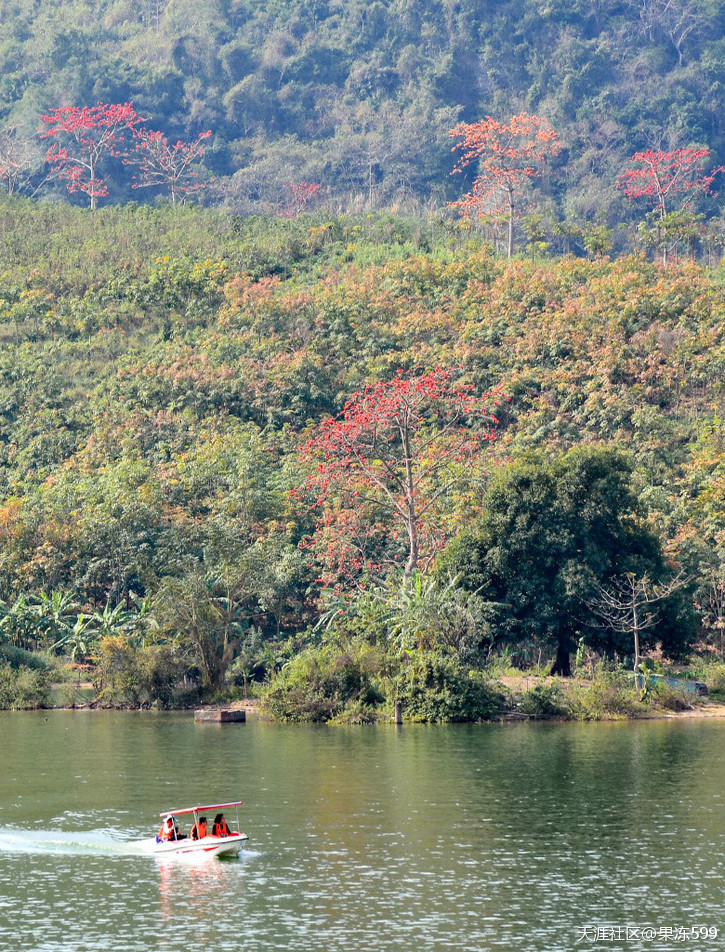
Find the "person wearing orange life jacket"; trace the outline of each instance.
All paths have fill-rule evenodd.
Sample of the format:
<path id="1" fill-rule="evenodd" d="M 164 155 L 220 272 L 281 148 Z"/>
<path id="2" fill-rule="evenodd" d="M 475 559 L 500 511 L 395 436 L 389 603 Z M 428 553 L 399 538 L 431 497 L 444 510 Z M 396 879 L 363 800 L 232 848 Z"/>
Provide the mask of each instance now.
<path id="1" fill-rule="evenodd" d="M 178 837 L 178 829 L 172 816 L 165 817 L 165 819 L 157 835 L 157 842 L 166 842 L 176 840 Z"/>
<path id="2" fill-rule="evenodd" d="M 207 836 L 207 817 L 200 817 L 197 823 L 194 824 L 191 830 L 191 840 L 198 840 Z"/>
<path id="3" fill-rule="evenodd" d="M 219 813 L 215 817 L 212 829 L 212 835 L 218 837 L 227 837 L 231 835 L 231 831 L 227 824 L 223 814 Z"/>

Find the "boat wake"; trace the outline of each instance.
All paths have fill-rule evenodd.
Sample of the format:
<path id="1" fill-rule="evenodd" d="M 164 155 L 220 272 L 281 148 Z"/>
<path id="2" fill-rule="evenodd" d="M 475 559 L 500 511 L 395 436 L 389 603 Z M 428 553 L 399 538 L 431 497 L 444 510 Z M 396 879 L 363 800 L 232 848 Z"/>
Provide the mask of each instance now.
<path id="1" fill-rule="evenodd" d="M 59 830 L 35 830 L 11 828 L 0 828 L 0 853 L 59 855 L 131 855 L 137 852 L 130 841 L 124 840 L 119 833 L 112 834 L 104 830 L 93 830 L 85 832 L 67 832 Z"/>

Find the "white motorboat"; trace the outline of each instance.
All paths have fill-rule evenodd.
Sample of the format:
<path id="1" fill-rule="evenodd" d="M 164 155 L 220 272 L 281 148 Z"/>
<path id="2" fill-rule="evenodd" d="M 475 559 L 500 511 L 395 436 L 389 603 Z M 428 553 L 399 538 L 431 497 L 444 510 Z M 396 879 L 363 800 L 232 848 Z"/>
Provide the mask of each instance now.
<path id="1" fill-rule="evenodd" d="M 160 833 L 154 837 L 138 841 L 135 845 L 140 851 L 161 856 L 225 856 L 237 854 L 248 838 L 247 834 L 235 830 L 224 836 L 206 835 L 198 839 L 183 835 L 179 829 L 176 817 L 193 817 L 192 829 L 197 826 L 203 814 L 218 812 L 223 813 L 226 809 L 235 808 L 238 829 L 239 824 L 238 809 L 242 804 L 242 800 L 224 803 L 204 805 L 166 811 L 158 815 L 162 818 L 162 832 L 168 820 L 174 831 L 166 839 Z"/>

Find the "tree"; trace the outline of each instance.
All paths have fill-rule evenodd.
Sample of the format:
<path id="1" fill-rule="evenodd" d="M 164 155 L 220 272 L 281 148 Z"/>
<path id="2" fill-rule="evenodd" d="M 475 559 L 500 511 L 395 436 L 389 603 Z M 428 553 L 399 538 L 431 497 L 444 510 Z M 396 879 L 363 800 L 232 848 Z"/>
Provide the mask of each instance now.
<path id="1" fill-rule="evenodd" d="M 673 224 L 673 216 L 683 205 L 687 206 L 696 193 L 708 194 L 715 178 L 723 167 L 714 168 L 705 174 L 703 162 L 710 157 L 710 149 L 679 148 L 669 152 L 651 149 L 634 154 L 629 161 L 629 166 L 618 178 L 617 185 L 629 200 L 645 197 L 651 202 L 656 220 L 656 243 L 662 250 L 662 263 L 666 266 L 669 244 L 668 236 Z M 685 196 L 684 202 L 675 208 L 677 195 Z"/>
<path id="2" fill-rule="evenodd" d="M 284 190 L 285 196 L 281 206 L 280 214 L 285 217 L 293 218 L 315 206 L 323 191 L 323 186 L 317 183 L 299 182 L 285 185 Z"/>
<path id="3" fill-rule="evenodd" d="M 367 386 L 348 400 L 339 418 L 325 420 L 305 446 L 302 456 L 316 468 L 306 485 L 318 518 L 313 541 L 328 568 L 348 576 L 395 561 L 405 551 L 405 576 L 411 576 L 422 560 L 428 564 L 446 531 L 437 506 L 443 497 L 471 477 L 470 467 L 485 442 L 493 439 L 494 418 L 486 408 L 499 402 L 496 393 L 475 397 L 472 386 L 454 382 L 451 372 L 439 368 L 415 375 L 400 371 L 393 380 Z M 398 545 L 401 529 L 404 541 Z"/>
<path id="4" fill-rule="evenodd" d="M 640 519 L 636 498 L 631 487 L 631 466 L 618 451 L 593 447 L 579 447 L 552 461 L 536 454 L 514 463 L 500 474 L 484 497 L 483 513 L 474 530 L 456 537 L 438 561 L 436 572 L 459 575 L 464 586 L 501 605 L 493 625 L 495 634 L 515 645 L 555 646 L 556 654 L 552 672 L 566 676 L 571 673 L 570 654 L 576 641 L 584 635 L 599 650 L 611 651 L 617 646 L 594 634 L 596 621 L 588 604 L 598 584 L 606 585 L 612 577 L 634 570 L 657 578 L 665 572 L 660 543 Z"/>
<path id="5" fill-rule="evenodd" d="M 238 583 L 231 572 L 205 572 L 198 566 L 180 578 L 169 577 L 163 580 L 153 600 L 153 615 L 161 635 L 173 637 L 180 645 L 191 650 L 202 676 L 202 684 L 205 689 L 216 689 L 223 686 L 227 669 L 232 659 L 239 629 L 239 600 Z"/>
<path id="6" fill-rule="evenodd" d="M 4 181 L 9 196 L 21 191 L 34 195 L 42 183 L 34 182 L 37 172 L 43 166 L 42 158 L 37 142 L 18 134 L 17 127 L 7 127 L 0 131 L 0 181 Z"/>
<path id="7" fill-rule="evenodd" d="M 478 172 L 471 190 L 459 201 L 452 203 L 452 207 L 458 208 L 464 216 L 477 215 L 505 215 L 508 221 L 507 256 L 512 257 L 514 241 L 514 222 L 518 212 L 518 201 L 526 184 L 532 179 L 540 176 L 547 160 L 558 154 L 561 149 L 557 133 L 552 129 L 547 120 L 538 116 L 524 113 L 511 118 L 508 123 L 502 123 L 489 116 L 484 120 L 472 123 L 460 123 L 450 131 L 449 136 L 462 140 L 453 147 L 462 153 L 453 173 L 460 173 L 474 161 L 478 161 Z"/>
<path id="8" fill-rule="evenodd" d="M 725 566 L 720 566 L 718 574 L 713 574 L 708 581 L 708 585 L 705 596 L 702 600 L 704 626 L 708 629 L 713 629 L 719 642 L 720 659 L 725 660 L 725 646 L 723 641 L 725 633 Z"/>
<path id="9" fill-rule="evenodd" d="M 628 0 L 628 4 L 639 14 L 643 33 L 653 42 L 658 39 L 658 33 L 662 33 L 670 40 L 678 55 L 679 65 L 683 64 L 684 54 L 683 45 L 689 36 L 707 32 L 708 27 L 714 28 L 712 21 L 701 5 L 694 0 Z"/>
<path id="10" fill-rule="evenodd" d="M 138 129 L 136 133 L 136 149 L 139 156 L 139 177 L 133 184 L 132 188 L 155 187 L 162 187 L 168 190 L 173 204 L 182 196 L 200 188 L 197 178 L 199 173 L 198 165 L 205 153 L 204 141 L 211 136 L 211 130 L 200 134 L 192 143 L 177 141 L 173 146 L 161 131 Z"/>
<path id="11" fill-rule="evenodd" d="M 124 159 L 128 157 L 126 135 L 145 120 L 137 114 L 131 103 L 117 104 L 100 103 L 92 107 L 65 106 L 53 109 L 41 118 L 47 127 L 41 138 L 52 139 L 53 143 L 46 154 L 46 158 L 60 178 L 67 180 L 67 189 L 72 193 L 81 191 L 89 196 L 91 209 L 97 208 L 97 199 L 109 194 L 105 180 L 99 176 L 100 169 L 108 158 L 113 157 Z"/>
<path id="12" fill-rule="evenodd" d="M 659 613 L 652 607 L 662 602 L 685 584 L 680 573 L 667 583 L 656 585 L 646 572 L 640 576 L 631 572 L 615 577 L 607 585 L 595 584 L 596 595 L 589 602 L 589 606 L 604 625 L 613 631 L 631 636 L 633 640 L 634 656 L 633 670 L 636 674 L 640 667 L 642 639 L 644 633 L 655 626 L 659 619 Z"/>

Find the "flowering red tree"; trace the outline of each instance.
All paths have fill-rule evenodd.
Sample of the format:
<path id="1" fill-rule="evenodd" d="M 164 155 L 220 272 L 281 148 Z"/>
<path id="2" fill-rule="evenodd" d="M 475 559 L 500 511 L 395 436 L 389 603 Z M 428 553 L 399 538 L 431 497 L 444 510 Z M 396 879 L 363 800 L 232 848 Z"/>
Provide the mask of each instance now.
<path id="1" fill-rule="evenodd" d="M 327 568 L 326 582 L 405 557 L 405 576 L 411 575 L 422 561 L 429 562 L 438 546 L 445 540 L 445 529 L 438 504 L 443 497 L 471 477 L 471 464 L 481 451 L 482 444 L 492 439 L 496 421 L 487 408 L 500 402 L 497 393 L 476 397 L 471 386 L 455 383 L 451 373 L 440 368 L 416 376 L 401 372 L 391 381 L 368 386 L 348 400 L 340 418 L 325 420 L 303 449 L 303 459 L 316 467 L 306 484 L 319 520 L 311 545 L 316 548 Z"/>
<path id="2" fill-rule="evenodd" d="M 92 107 L 66 106 L 54 109 L 49 114 L 40 117 L 47 127 L 41 138 L 52 139 L 53 143 L 45 156 L 58 176 L 66 181 L 69 192 L 84 192 L 89 196 L 91 209 L 97 208 L 97 198 L 109 195 L 105 180 L 99 176 L 99 170 L 105 160 L 111 156 L 125 159 L 128 155 L 126 137 L 137 125 L 145 120 L 137 114 L 132 104 L 98 104 Z"/>
<path id="3" fill-rule="evenodd" d="M 478 174 L 470 192 L 452 205 L 467 217 L 471 215 L 505 215 L 508 220 L 508 234 L 507 253 L 509 258 L 513 255 L 514 223 L 518 210 L 518 200 L 526 184 L 532 179 L 540 176 L 547 160 L 562 150 L 557 135 L 545 118 L 523 113 L 513 117 L 506 124 L 489 117 L 476 123 L 462 123 L 450 130 L 449 135 L 460 140 L 452 149 L 461 151 L 461 157 L 453 173 L 462 172 L 471 162 L 478 161 Z"/>
<path id="4" fill-rule="evenodd" d="M 681 148 L 670 152 L 650 150 L 635 153 L 629 161 L 629 167 L 619 176 L 617 185 L 629 199 L 647 198 L 653 207 L 653 211 L 658 223 L 659 241 L 663 251 L 663 264 L 667 264 L 667 226 L 673 214 L 687 206 L 693 195 L 710 193 L 713 181 L 722 168 L 715 168 L 706 174 L 703 163 L 711 156 L 708 148 L 695 149 Z M 685 197 L 677 206 L 677 195 Z"/>
<path id="5" fill-rule="evenodd" d="M 285 200 L 281 209 L 281 215 L 288 217 L 294 217 L 313 206 L 322 194 L 323 186 L 317 183 L 299 182 L 301 183 L 291 183 L 284 186 L 285 192 Z"/>
<path id="6" fill-rule="evenodd" d="M 204 142 L 211 136 L 211 131 L 201 133 L 194 142 L 186 143 L 179 140 L 173 146 L 162 132 L 153 130 L 137 129 L 136 134 L 137 143 L 136 148 L 139 155 L 139 176 L 132 188 L 159 186 L 168 189 L 173 205 L 182 196 L 201 187 L 197 181 L 199 172 L 198 165 L 205 152 Z"/>

